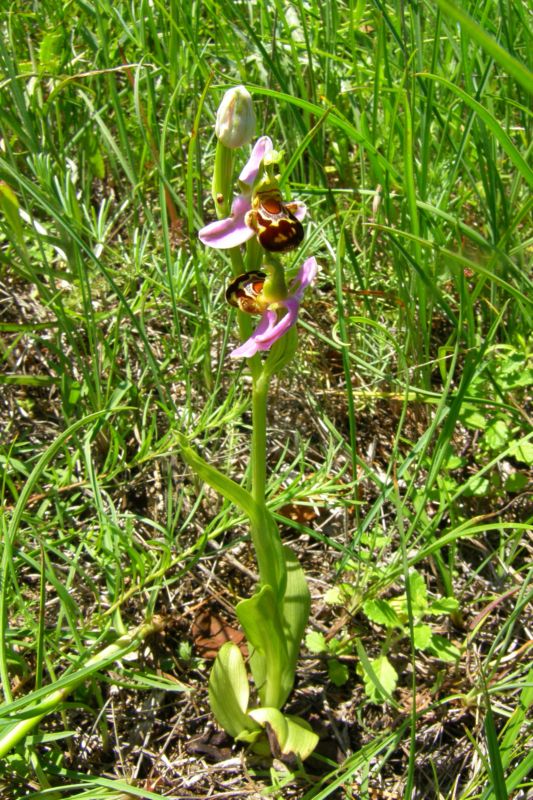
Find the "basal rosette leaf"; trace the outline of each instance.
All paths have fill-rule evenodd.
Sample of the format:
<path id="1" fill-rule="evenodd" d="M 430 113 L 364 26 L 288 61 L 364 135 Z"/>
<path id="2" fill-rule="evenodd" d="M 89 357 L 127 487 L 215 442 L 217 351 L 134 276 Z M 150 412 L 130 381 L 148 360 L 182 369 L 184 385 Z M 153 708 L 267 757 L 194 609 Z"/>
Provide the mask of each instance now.
<path id="1" fill-rule="evenodd" d="M 290 715 L 284 715 L 277 708 L 261 707 L 250 712 L 250 717 L 266 729 L 272 756 L 287 761 L 305 760 L 314 750 L 320 739 L 312 730 L 309 724 L 300 718 Z"/>
<path id="2" fill-rule="evenodd" d="M 242 655 L 237 645 L 232 642 L 226 642 L 220 649 L 211 671 L 209 682 L 209 699 L 211 708 L 218 722 L 225 731 L 235 739 L 244 733 L 258 730 L 258 725 L 252 721 L 247 713 L 249 698 L 249 685 L 246 669 Z"/>
<path id="3" fill-rule="evenodd" d="M 262 705 L 279 708 L 283 705 L 293 685 L 294 673 L 288 656 L 285 630 L 278 603 L 271 587 L 267 585 L 250 598 L 242 601 L 236 607 L 236 612 L 252 650 L 250 656 L 250 666 L 258 694 Z"/>
<path id="4" fill-rule="evenodd" d="M 283 624 L 286 640 L 288 663 L 293 675 L 295 670 L 304 631 L 308 621 L 310 609 L 310 595 L 306 579 L 297 557 L 291 548 L 284 545 L 283 549 L 287 578 L 286 590 L 282 601 L 282 614 Z"/>
<path id="5" fill-rule="evenodd" d="M 310 608 L 310 596 L 303 571 L 294 552 L 288 547 L 283 547 L 283 552 L 287 577 L 286 589 L 281 601 L 277 600 L 270 586 L 265 586 L 253 597 L 238 604 L 236 611 L 247 638 L 253 648 L 250 659 L 250 665 L 262 705 L 280 708 L 286 700 L 293 686 L 297 659 Z"/>

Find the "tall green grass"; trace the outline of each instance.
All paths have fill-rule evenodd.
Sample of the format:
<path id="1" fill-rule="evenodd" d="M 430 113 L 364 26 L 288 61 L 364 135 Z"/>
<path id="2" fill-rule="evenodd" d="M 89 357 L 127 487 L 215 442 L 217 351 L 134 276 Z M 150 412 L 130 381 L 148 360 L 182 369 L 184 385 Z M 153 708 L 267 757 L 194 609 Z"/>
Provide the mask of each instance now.
<path id="1" fill-rule="evenodd" d="M 269 134 L 286 153 L 285 187 L 310 206 L 306 243 L 292 264 L 313 253 L 321 263 L 317 289 L 301 317 L 298 365 L 279 380 L 272 404 L 271 505 L 277 513 L 287 504 L 314 508 L 315 518 L 286 519 L 287 532 L 325 555 L 327 585 L 312 585 L 317 609 L 327 588 L 337 592 L 327 625 L 347 609 L 341 652 L 366 740 L 340 763 L 308 764 L 309 781 L 294 779 L 290 791 L 303 798 L 349 797 L 357 784 L 392 786 L 394 773 L 405 795 L 484 798 L 518 795 L 529 777 L 523 730 L 531 695 L 524 627 L 531 601 L 531 549 L 525 499 L 531 454 L 526 399 L 531 373 L 531 111 L 531 37 L 525 4 L 515 0 L 463 4 L 369 0 L 132 3 L 95 1 L 70 4 L 51 1 L 3 8 L 0 44 L 0 251 L 2 580 L 0 594 L 0 669 L 4 702 L 0 709 L 0 738 L 19 720 L 51 711 L 4 755 L 0 783 L 6 797 L 180 796 L 181 789 L 149 789 L 143 771 L 101 759 L 95 773 L 76 752 L 76 720 L 94 726 L 102 748 L 116 736 L 106 717 L 112 683 L 131 692 L 137 706 L 153 691 L 191 688 L 204 697 L 207 669 L 192 649 L 185 611 L 171 658 L 158 663 L 160 643 L 95 674 L 90 665 L 119 637 L 135 636 L 139 624 L 158 613 L 166 624 L 199 597 L 194 581 L 216 541 L 228 555 L 241 535 L 239 512 L 206 493 L 178 458 L 178 438 L 184 434 L 209 459 L 244 481 L 242 452 L 247 446 L 248 394 L 237 367 L 225 358 L 237 332 L 223 295 L 232 268 L 224 254 L 206 253 L 195 232 L 214 212 L 208 189 L 214 154 L 213 118 L 224 87 L 244 82 L 255 97 L 260 133 Z M 363 652 L 374 658 L 388 637 L 361 615 L 365 600 L 391 597 L 409 587 L 408 572 L 415 568 L 425 575 L 432 597 L 458 601 L 447 630 L 462 654 L 454 668 L 415 650 L 410 599 L 406 643 L 411 673 L 400 685 L 414 697 L 431 687 L 431 713 L 443 715 L 443 738 L 468 730 L 471 759 L 427 768 L 429 718 L 414 704 L 387 724 L 375 725 L 376 704 L 364 697 L 353 663 Z M 327 685 L 329 651 L 319 673 Z"/>

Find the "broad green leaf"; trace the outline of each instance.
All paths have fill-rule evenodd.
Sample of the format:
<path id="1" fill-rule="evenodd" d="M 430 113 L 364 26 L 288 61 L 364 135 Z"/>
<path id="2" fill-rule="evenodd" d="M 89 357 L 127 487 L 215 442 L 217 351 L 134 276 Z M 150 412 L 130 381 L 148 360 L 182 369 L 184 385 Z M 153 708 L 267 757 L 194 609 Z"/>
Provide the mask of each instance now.
<path id="1" fill-rule="evenodd" d="M 427 592 L 427 588 L 424 579 L 420 574 L 413 570 L 408 577 L 410 593 L 412 611 L 414 618 L 420 618 L 426 613 L 428 605 Z M 405 624 L 407 620 L 407 596 L 405 593 L 388 601 L 393 610 L 397 613 L 401 622 Z"/>
<path id="2" fill-rule="evenodd" d="M 247 744 L 254 745 L 259 741 L 264 740 L 264 731 L 259 727 L 254 730 L 243 730 L 238 736 L 234 737 L 236 741 L 243 742 Z M 265 748 L 261 747 L 261 754 L 268 755 L 269 751 L 268 746 Z M 254 752 L 259 752 L 254 746 Z"/>
<path id="3" fill-rule="evenodd" d="M 311 653 L 316 654 L 327 652 L 327 643 L 324 634 L 320 632 L 315 631 L 311 631 L 306 635 L 305 639 L 305 643 L 308 649 Z"/>
<path id="4" fill-rule="evenodd" d="M 199 477 L 228 500 L 233 503 L 252 520 L 259 524 L 261 517 L 261 511 L 251 494 L 230 478 L 225 475 L 202 458 L 189 444 L 185 437 L 180 437 L 179 442 L 180 452 L 184 460 L 194 471 Z"/>
<path id="5" fill-rule="evenodd" d="M 262 583 L 270 585 L 280 603 L 287 589 L 287 579 L 286 562 L 278 527 L 272 515 L 267 509 L 263 509 L 260 513 L 258 522 L 251 520 L 250 527 L 251 536 L 255 551 Z"/>
<path id="6" fill-rule="evenodd" d="M 425 649 L 425 650 L 441 660 L 449 663 L 453 663 L 459 658 L 461 654 L 458 648 L 445 637 L 436 634 L 432 634 L 430 644 Z"/>
<path id="7" fill-rule="evenodd" d="M 238 737 L 243 731 L 252 731 L 257 728 L 246 713 L 249 699 L 249 684 L 243 657 L 237 645 L 232 642 L 226 642 L 220 649 L 210 674 L 209 683 L 209 699 L 211 708 L 216 719 L 223 729 L 234 738 Z"/>
<path id="8" fill-rule="evenodd" d="M 349 680 L 349 671 L 347 666 L 336 659 L 332 659 L 328 661 L 328 677 L 333 684 L 337 686 L 342 686 Z"/>
<path id="9" fill-rule="evenodd" d="M 97 177 L 101 179 L 105 178 L 106 171 L 103 151 L 99 145 L 99 141 L 97 137 L 89 133 L 88 138 L 87 147 L 89 154 L 89 160 Z"/>
<path id="10" fill-rule="evenodd" d="M 452 452 L 447 459 L 445 465 L 443 465 L 446 470 L 452 471 L 457 469 L 464 465 L 465 459 L 459 456 Z"/>
<path id="11" fill-rule="evenodd" d="M 285 570 L 287 578 L 286 588 L 281 607 L 281 611 L 286 639 L 288 662 L 290 669 L 294 672 L 305 628 L 308 622 L 310 607 L 310 596 L 305 575 L 294 552 L 289 547 L 283 546 L 283 553 L 285 560 Z"/>
<path id="12" fill-rule="evenodd" d="M 283 705 L 293 685 L 294 673 L 289 663 L 285 633 L 278 605 L 272 588 L 267 585 L 249 599 L 240 602 L 236 607 L 236 612 L 248 640 L 253 649 L 250 656 L 250 665 L 261 703 L 266 706 L 279 708 Z"/>
<path id="13" fill-rule="evenodd" d="M 102 180 L 105 178 L 106 173 L 104 157 L 101 149 L 98 148 L 93 150 L 89 158 L 89 160 L 93 168 L 95 175 Z"/>
<path id="14" fill-rule="evenodd" d="M 298 336 L 296 327 L 293 327 L 272 346 L 263 365 L 262 378 L 268 378 L 280 372 L 294 357 L 298 343 Z"/>
<path id="15" fill-rule="evenodd" d="M 413 630 L 414 638 L 414 645 L 417 649 L 424 650 L 429 644 L 431 640 L 432 635 L 432 631 L 430 626 L 426 624 L 419 624 L 414 626 Z"/>
<path id="16" fill-rule="evenodd" d="M 45 33 L 42 39 L 39 49 L 39 66 L 42 72 L 50 72 L 55 73 L 60 62 L 63 53 L 64 37 L 63 29 L 59 28 Z"/>
<path id="17" fill-rule="evenodd" d="M 342 641 L 336 637 L 332 637 L 327 643 L 327 647 L 329 652 L 333 654 L 341 654 L 342 652 L 346 652 L 346 642 Z"/>
<path id="18" fill-rule="evenodd" d="M 273 587 L 275 593 L 280 599 L 286 587 L 285 560 L 282 550 L 281 542 L 276 524 L 270 512 L 262 510 L 250 493 L 230 478 L 208 463 L 191 447 L 184 436 L 180 436 L 178 444 L 182 458 L 195 472 L 200 478 L 225 498 L 237 506 L 250 520 L 252 539 L 256 552 L 260 573 L 265 583 Z"/>
<path id="19" fill-rule="evenodd" d="M 468 410 L 461 414 L 461 420 L 466 427 L 471 428 L 482 430 L 485 430 L 487 426 L 487 420 L 485 416 L 476 410 Z"/>
<path id="20" fill-rule="evenodd" d="M 386 626 L 388 628 L 403 627 L 402 621 L 394 609 L 388 601 L 380 599 L 366 601 L 363 606 L 363 610 L 368 619 L 378 624 Z"/>
<path id="21" fill-rule="evenodd" d="M 442 475 L 437 476 L 438 486 L 439 491 L 449 494 L 453 494 L 457 490 L 458 486 L 457 480 L 450 475 L 444 475 L 440 474 Z M 434 489 L 430 494 L 431 497 L 437 499 L 439 494 Z"/>
<path id="22" fill-rule="evenodd" d="M 263 727 L 270 726 L 267 730 L 271 750 L 273 757 L 291 759 L 297 757 L 304 761 L 313 751 L 318 743 L 319 738 L 312 730 L 308 723 L 297 717 L 283 714 L 275 708 L 263 707 L 250 712 L 251 718 Z"/>
<path id="23" fill-rule="evenodd" d="M 190 642 L 184 640 L 179 643 L 178 648 L 178 653 L 180 660 L 185 661 L 189 661 L 192 657 L 192 646 Z"/>

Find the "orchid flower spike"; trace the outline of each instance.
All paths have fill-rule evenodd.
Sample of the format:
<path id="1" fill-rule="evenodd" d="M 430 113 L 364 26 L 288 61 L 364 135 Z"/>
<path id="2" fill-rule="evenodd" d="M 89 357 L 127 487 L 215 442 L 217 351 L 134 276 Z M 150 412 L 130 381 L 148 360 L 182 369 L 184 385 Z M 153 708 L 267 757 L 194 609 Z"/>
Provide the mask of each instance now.
<path id="1" fill-rule="evenodd" d="M 301 223 L 307 212 L 305 204 L 298 201 L 284 203 L 279 189 L 275 180 L 270 178 L 257 182 L 264 162 L 274 151 L 271 139 L 264 135 L 255 143 L 250 158 L 240 173 L 239 180 L 242 189 L 241 193 L 233 200 L 230 217 L 210 223 L 199 231 L 199 238 L 204 245 L 219 249 L 227 249 L 241 245 L 256 235 L 264 248 L 272 252 L 285 252 L 298 246 L 304 238 L 304 232 Z"/>
<path id="2" fill-rule="evenodd" d="M 262 313 L 261 321 L 249 339 L 229 354 L 233 358 L 250 358 L 260 351 L 266 351 L 296 323 L 300 305 L 305 291 L 317 274 L 318 266 L 315 257 L 309 257 L 303 264 L 289 288 L 288 297 L 270 303 L 261 295 L 266 276 L 264 272 L 254 272 L 246 273 L 232 282 L 226 294 L 228 301 L 233 305 L 248 313 Z"/>

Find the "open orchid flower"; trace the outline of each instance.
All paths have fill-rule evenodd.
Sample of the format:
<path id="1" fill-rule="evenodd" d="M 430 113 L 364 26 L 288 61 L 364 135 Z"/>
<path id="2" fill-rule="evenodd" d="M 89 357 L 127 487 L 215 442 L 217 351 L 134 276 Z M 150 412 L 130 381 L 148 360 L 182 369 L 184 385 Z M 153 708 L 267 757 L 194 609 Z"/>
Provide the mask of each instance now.
<path id="1" fill-rule="evenodd" d="M 284 299 L 267 304 L 261 296 L 262 288 L 266 274 L 257 272 L 248 273 L 232 283 L 228 290 L 227 296 L 230 302 L 245 311 L 256 313 L 263 311 L 260 322 L 250 338 L 240 346 L 230 353 L 231 358 L 250 358 L 260 351 L 266 351 L 296 323 L 298 316 L 300 304 L 305 291 L 317 274 L 318 266 L 315 257 L 309 257 L 303 264 L 289 288 L 289 295 Z"/>
<path id="2" fill-rule="evenodd" d="M 241 245 L 256 235 L 264 248 L 274 252 L 283 252 L 292 249 L 301 243 L 304 234 L 301 223 L 306 213 L 306 205 L 298 201 L 285 204 L 275 182 L 267 181 L 265 186 L 259 186 L 257 191 L 254 190 L 264 159 L 274 151 L 270 137 L 262 136 L 254 145 L 250 158 L 240 174 L 239 181 L 243 191 L 233 201 L 230 216 L 207 225 L 199 231 L 200 241 L 207 246 L 220 249 L 227 249 Z"/>

